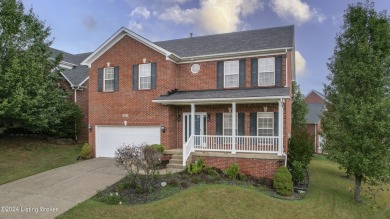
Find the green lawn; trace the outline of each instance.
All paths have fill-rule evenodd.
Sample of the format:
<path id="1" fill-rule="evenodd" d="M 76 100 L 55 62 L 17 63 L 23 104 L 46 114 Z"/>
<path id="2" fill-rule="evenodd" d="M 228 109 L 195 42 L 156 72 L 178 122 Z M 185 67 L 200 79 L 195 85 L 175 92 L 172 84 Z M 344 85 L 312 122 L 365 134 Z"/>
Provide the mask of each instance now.
<path id="1" fill-rule="evenodd" d="M 0 184 L 2 184 L 22 178 L 55 168 L 77 162 L 76 158 L 79 154 L 81 150 L 81 145 L 57 145 L 42 139 L 25 137 L 0 137 Z"/>
<path id="2" fill-rule="evenodd" d="M 224 185 L 203 185 L 192 188 L 179 193 L 166 199 L 142 205 L 127 206 L 119 205 L 109 205 L 91 200 L 82 203 L 59 217 L 60 218 L 317 218 L 390 218 L 390 209 L 386 211 L 382 209 L 374 212 L 366 203 L 362 204 L 355 204 L 352 198 L 353 194 L 348 190 L 353 187 L 352 180 L 345 178 L 344 173 L 337 168 L 337 165 L 333 164 L 321 157 L 317 157 L 312 162 L 309 169 L 310 175 L 310 186 L 309 191 L 305 199 L 300 201 L 287 201 L 274 198 L 253 189 Z M 390 200 L 390 192 L 380 193 L 378 199 L 382 202 L 385 200 Z"/>

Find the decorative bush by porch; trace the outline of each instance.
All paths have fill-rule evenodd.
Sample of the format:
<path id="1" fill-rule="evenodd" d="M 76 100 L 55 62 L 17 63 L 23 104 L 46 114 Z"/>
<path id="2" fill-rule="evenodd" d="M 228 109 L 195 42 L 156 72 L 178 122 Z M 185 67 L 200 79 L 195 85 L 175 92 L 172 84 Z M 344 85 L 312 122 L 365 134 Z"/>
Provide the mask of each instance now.
<path id="1" fill-rule="evenodd" d="M 277 171 L 275 175 L 273 183 L 273 187 L 276 191 L 279 194 L 285 196 L 291 196 L 293 193 L 293 187 L 292 176 L 288 170 L 287 167 L 281 166 Z"/>

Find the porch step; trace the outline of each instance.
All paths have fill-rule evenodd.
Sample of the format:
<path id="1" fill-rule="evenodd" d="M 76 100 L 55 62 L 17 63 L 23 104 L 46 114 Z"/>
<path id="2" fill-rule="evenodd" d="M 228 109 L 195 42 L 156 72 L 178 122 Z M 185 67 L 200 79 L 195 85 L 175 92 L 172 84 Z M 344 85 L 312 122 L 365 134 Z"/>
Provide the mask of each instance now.
<path id="1" fill-rule="evenodd" d="M 182 154 L 178 155 L 179 154 L 173 154 L 172 157 L 172 159 L 178 159 L 182 160 L 183 159 L 183 155 Z"/>
<path id="2" fill-rule="evenodd" d="M 169 160 L 169 164 L 182 164 L 183 163 L 183 159 L 177 159 L 173 158 Z"/>
<path id="3" fill-rule="evenodd" d="M 164 150 L 164 154 L 181 155 L 182 155 L 183 151 L 182 149 L 167 149 L 169 150 Z"/>
<path id="4" fill-rule="evenodd" d="M 184 170 L 185 168 L 182 164 L 170 163 L 167 164 L 167 169 L 179 169 Z"/>

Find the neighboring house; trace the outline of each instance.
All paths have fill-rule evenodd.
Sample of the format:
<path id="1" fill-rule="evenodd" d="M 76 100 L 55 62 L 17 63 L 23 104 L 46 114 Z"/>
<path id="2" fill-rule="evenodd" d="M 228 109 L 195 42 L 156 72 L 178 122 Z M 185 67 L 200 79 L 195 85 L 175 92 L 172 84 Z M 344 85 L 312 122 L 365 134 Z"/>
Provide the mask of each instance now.
<path id="1" fill-rule="evenodd" d="M 325 96 L 319 92 L 314 90 L 312 90 L 307 94 L 305 98 L 305 102 L 307 103 L 309 111 L 306 117 L 307 129 L 310 135 L 314 136 L 314 143 L 313 148 L 314 146 L 315 153 L 322 153 L 322 148 L 321 144 L 323 143 L 323 138 L 321 135 L 321 117 L 322 111 L 324 108 L 325 100 Z"/>
<path id="2" fill-rule="evenodd" d="M 183 149 L 183 160 L 175 166 L 182 167 L 187 163 L 202 157 L 207 165 L 225 169 L 233 163 L 238 163 L 241 172 L 257 176 L 272 178 L 277 168 L 285 163 L 291 127 L 291 82 L 295 80 L 294 63 L 294 26 L 280 27 L 195 37 L 157 42 L 152 42 L 125 28 L 119 30 L 87 58 L 81 64 L 89 66 L 89 142 L 93 149 L 96 157 L 114 157 L 116 148 L 125 144 L 135 146 L 145 142 L 151 144 L 162 143 L 165 149 Z"/>
<path id="3" fill-rule="evenodd" d="M 77 104 L 81 109 L 84 116 L 83 119 L 83 126 L 80 131 L 75 137 L 78 142 L 88 142 L 88 89 L 88 66 L 83 65 L 79 64 L 92 53 L 72 54 L 68 53 L 57 49 L 51 48 L 52 52 L 52 56 L 55 57 L 60 54 L 63 54 L 63 59 L 58 66 L 64 70 L 60 72 L 62 76 L 67 82 L 61 83 L 61 87 L 68 91 L 72 92 L 70 100 Z"/>

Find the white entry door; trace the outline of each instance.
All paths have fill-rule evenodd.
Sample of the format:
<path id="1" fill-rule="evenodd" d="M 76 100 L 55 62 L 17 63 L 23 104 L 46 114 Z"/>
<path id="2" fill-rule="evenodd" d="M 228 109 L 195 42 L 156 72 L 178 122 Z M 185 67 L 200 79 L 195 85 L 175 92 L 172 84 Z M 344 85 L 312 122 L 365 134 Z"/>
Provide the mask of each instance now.
<path id="1" fill-rule="evenodd" d="M 201 112 L 199 113 L 195 113 L 195 135 L 207 135 L 207 113 Z M 184 113 L 183 116 L 183 143 L 186 144 L 191 135 L 191 113 Z M 195 144 L 199 144 L 199 142 L 195 142 Z"/>

